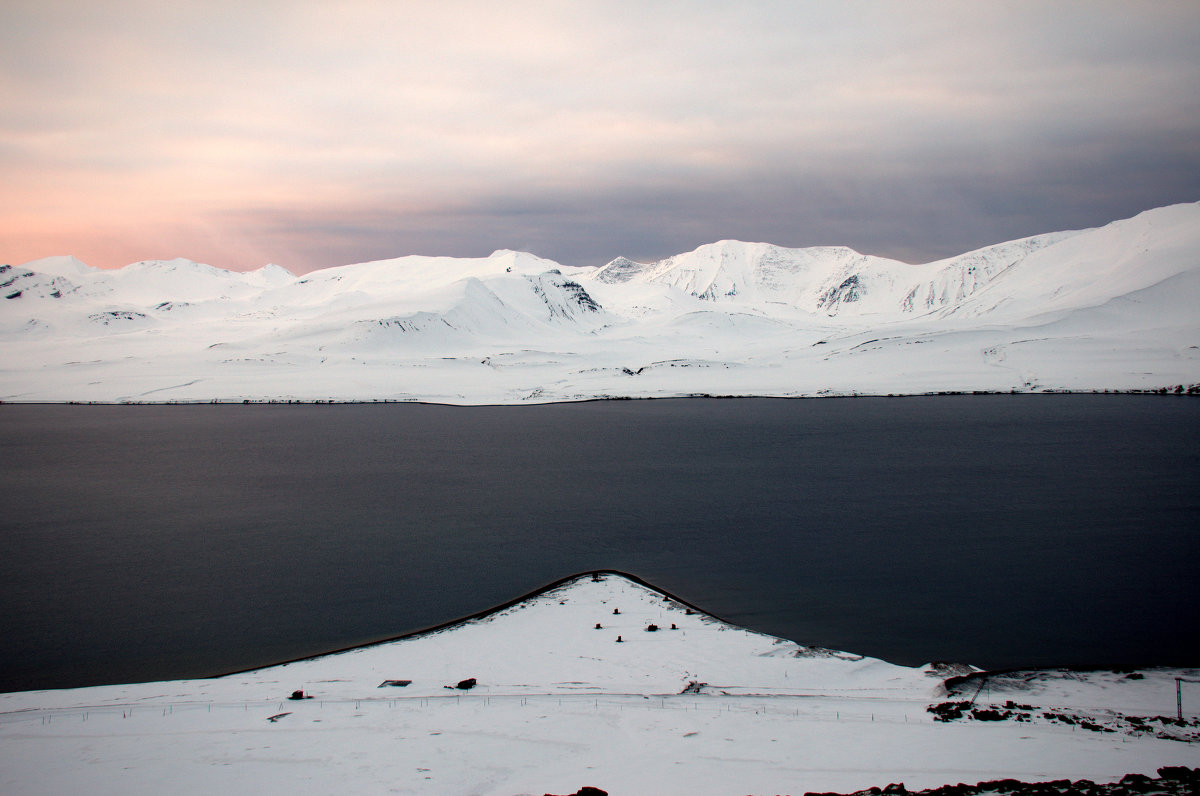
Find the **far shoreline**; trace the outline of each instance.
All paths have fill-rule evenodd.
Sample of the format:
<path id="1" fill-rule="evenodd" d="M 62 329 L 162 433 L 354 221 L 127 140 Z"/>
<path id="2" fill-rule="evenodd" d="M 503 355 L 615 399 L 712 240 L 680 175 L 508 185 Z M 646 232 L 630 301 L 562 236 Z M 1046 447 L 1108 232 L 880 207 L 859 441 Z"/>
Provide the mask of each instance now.
<path id="1" fill-rule="evenodd" d="M 1200 397 L 1200 383 L 1191 385 L 1151 388 L 1074 390 L 1070 389 L 1005 390 L 947 390 L 912 393 L 873 393 L 861 392 L 794 395 L 694 393 L 678 395 L 643 396 L 604 395 L 574 399 L 536 400 L 508 403 L 493 402 L 471 403 L 425 400 L 417 398 L 308 399 L 290 398 L 223 398 L 184 400 L 21 400 L 0 399 L 0 405 L 23 406 L 240 406 L 287 405 L 320 406 L 413 405 L 466 408 L 545 406 L 622 402 L 658 402 L 696 400 L 715 400 L 726 401 L 749 400 L 799 401 L 849 399 L 903 399 L 941 397 L 1034 396 L 1121 396 Z"/>

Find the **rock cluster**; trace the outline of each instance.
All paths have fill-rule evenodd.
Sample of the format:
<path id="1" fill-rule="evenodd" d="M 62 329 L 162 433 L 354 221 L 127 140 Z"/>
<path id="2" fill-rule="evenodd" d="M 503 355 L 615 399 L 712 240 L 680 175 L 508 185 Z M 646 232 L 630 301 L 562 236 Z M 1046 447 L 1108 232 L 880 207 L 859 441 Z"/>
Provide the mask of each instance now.
<path id="1" fill-rule="evenodd" d="M 894 783 L 882 788 L 874 787 L 847 795 L 828 793 L 809 793 L 805 796 L 1192 796 L 1200 791 L 1200 770 L 1183 767 L 1164 767 L 1158 769 L 1158 777 L 1154 778 L 1139 774 L 1128 774 L 1117 783 L 1098 784 L 1088 780 L 1071 781 L 1066 779 L 1037 783 L 1029 783 L 1011 779 L 982 782 L 975 785 L 958 784 L 918 791 L 908 791 L 902 783 Z"/>

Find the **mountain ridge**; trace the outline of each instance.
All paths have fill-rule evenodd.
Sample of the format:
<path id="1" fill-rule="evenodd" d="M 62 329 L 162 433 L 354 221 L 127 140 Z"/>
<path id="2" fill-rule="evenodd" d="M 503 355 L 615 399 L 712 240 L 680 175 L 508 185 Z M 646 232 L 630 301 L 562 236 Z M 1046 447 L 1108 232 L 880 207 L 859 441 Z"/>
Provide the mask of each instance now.
<path id="1" fill-rule="evenodd" d="M 906 394 L 947 391 L 1151 389 L 1200 382 L 1200 320 L 1157 286 L 1172 280 L 1189 296 L 1200 266 L 1200 202 L 1159 208 L 1094 229 L 1049 233 L 988 246 L 931 263 L 909 264 L 830 245 L 799 249 L 724 239 L 650 264 L 619 257 L 598 268 L 567 266 L 523 252 L 502 249 L 480 258 L 409 256 L 321 269 L 298 277 L 276 265 L 235 273 L 186 259 L 141 261 L 117 270 L 94 269 L 71 257 L 53 257 L 0 269 L 0 400 L 392 400 L 492 403 L 705 394 L 770 395 Z"/>

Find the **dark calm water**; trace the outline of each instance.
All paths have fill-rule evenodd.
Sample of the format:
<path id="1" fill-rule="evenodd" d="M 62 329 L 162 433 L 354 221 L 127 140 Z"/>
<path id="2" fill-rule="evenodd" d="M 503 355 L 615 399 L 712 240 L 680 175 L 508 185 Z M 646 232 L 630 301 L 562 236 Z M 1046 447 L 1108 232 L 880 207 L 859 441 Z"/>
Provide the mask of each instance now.
<path id="1" fill-rule="evenodd" d="M 950 659 L 990 667 L 1042 664 L 1199 664 L 1200 645 L 1200 400 L 1173 397 L 1046 395 L 815 400 L 681 400 L 469 408 L 417 405 L 267 406 L 0 406 L 0 691 L 207 675 L 320 652 L 428 626 L 502 602 L 572 572 L 603 568 L 628 570 L 731 621 L 799 641 L 864 653 L 907 664 Z"/>

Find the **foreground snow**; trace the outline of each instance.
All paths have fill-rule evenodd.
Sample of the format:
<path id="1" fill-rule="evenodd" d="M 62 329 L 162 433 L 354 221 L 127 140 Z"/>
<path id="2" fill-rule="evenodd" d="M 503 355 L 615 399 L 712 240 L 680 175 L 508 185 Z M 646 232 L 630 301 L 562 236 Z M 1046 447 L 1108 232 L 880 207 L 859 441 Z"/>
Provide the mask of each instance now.
<path id="1" fill-rule="evenodd" d="M 600 269 L 568 267 L 524 253 L 501 250 L 486 258 L 410 257 L 324 269 L 299 278 L 276 266 L 239 274 L 184 260 L 140 262 L 115 271 L 93 269 L 69 257 L 54 257 L 0 270 L 0 401 L 415 400 L 468 404 L 538 402 L 620 396 L 906 394 L 946 391 L 1141 390 L 1194 385 L 1200 377 L 1200 204 L 1182 204 L 1150 211 L 1094 230 L 1054 233 L 992 246 L 934 263 L 912 265 L 833 247 L 794 249 L 724 240 L 653 264 L 618 258 Z"/>
<path id="2" fill-rule="evenodd" d="M 1152 774 L 1164 765 L 1200 766 L 1200 744 L 1188 741 L 1195 728 L 1160 733 L 1135 731 L 1097 732 L 1038 714 L 1023 721 L 936 721 L 926 706 L 962 696 L 946 692 L 942 681 L 957 670 L 934 666 L 910 668 L 845 653 L 816 649 L 728 625 L 646 585 L 614 572 L 577 576 L 500 610 L 431 632 L 363 648 L 220 678 L 0 695 L 0 792 L 17 794 L 106 793 L 310 793 L 515 794 L 571 793 L 588 784 L 615 794 L 728 794 L 845 791 L 902 781 L 911 789 L 1003 778 L 1119 780 L 1126 773 Z M 1138 679 L 1112 674 L 1042 673 L 1032 678 L 1008 676 L 981 690 L 974 707 L 1015 702 L 1105 723 L 1124 717 L 1174 715 L 1176 671 L 1151 670 Z M 470 677 L 478 682 L 470 690 L 449 689 Z M 286 699 L 300 689 L 312 699 Z"/>

